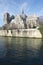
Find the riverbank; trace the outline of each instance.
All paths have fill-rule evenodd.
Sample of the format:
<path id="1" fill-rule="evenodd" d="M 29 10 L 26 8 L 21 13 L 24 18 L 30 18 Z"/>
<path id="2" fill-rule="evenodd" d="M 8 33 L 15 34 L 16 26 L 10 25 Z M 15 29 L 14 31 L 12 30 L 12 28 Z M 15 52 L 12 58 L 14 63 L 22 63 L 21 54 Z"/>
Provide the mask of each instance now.
<path id="1" fill-rule="evenodd" d="M 26 37 L 31 38 L 42 38 L 42 36 L 39 30 L 37 29 L 15 29 L 13 30 L 0 30 L 0 36 L 5 36 L 10 37 L 8 36 L 13 37 L 25 37 L 28 38 Z"/>
<path id="2" fill-rule="evenodd" d="M 43 26 L 39 26 L 41 27 L 39 29 L 42 35 L 42 39 L 43 37 Z"/>

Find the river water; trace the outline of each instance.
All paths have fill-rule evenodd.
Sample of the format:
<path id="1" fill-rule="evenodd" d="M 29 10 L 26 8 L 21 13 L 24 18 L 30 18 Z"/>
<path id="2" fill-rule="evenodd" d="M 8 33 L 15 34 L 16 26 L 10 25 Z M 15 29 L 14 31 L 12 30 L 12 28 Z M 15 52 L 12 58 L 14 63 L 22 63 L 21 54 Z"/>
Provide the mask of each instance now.
<path id="1" fill-rule="evenodd" d="M 0 65 L 34 65 L 38 64 L 39 65 L 43 64 L 43 39 L 35 39 L 23 38 L 19 38 L 5 37 L 0 37 Z"/>

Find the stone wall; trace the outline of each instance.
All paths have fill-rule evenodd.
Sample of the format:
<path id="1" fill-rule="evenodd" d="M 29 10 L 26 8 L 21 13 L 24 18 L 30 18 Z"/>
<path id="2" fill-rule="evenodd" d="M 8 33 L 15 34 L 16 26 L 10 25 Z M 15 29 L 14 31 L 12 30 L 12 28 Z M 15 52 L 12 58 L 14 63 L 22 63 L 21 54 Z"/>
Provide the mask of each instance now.
<path id="1" fill-rule="evenodd" d="M 0 36 L 9 36 L 13 37 L 11 36 L 16 37 L 29 37 L 34 38 L 32 37 L 37 38 L 42 38 L 42 36 L 39 30 L 35 29 L 21 29 L 23 30 L 19 29 L 14 29 L 16 30 L 0 30 Z"/>

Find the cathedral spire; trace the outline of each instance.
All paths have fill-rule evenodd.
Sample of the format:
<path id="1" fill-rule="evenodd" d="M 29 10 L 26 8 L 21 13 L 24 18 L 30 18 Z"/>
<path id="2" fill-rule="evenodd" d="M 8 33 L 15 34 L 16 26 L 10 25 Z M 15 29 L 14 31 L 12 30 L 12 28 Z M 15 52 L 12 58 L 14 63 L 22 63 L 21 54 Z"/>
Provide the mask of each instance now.
<path id="1" fill-rule="evenodd" d="M 24 14 L 24 8 L 22 8 L 22 14 Z"/>

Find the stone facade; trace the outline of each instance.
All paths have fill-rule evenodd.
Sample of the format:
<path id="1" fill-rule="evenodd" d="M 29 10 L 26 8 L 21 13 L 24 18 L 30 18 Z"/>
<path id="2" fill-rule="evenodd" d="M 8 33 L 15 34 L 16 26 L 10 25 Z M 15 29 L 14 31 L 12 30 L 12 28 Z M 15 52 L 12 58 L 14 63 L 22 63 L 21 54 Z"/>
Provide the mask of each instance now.
<path id="1" fill-rule="evenodd" d="M 32 28 L 37 27 L 38 17 L 33 15 L 34 16 L 28 16 L 26 20 L 27 28 Z"/>
<path id="2" fill-rule="evenodd" d="M 19 15 L 17 15 L 14 17 L 15 16 L 10 16 L 9 13 L 6 13 L 4 16 L 4 20 L 5 24 L 9 24 L 9 26 L 13 29 L 17 28 L 18 29 L 25 29 L 36 28 L 37 26 L 38 21 L 38 17 L 35 15 L 31 16 L 27 16 L 23 13 Z M 14 25 L 15 26 L 12 25 L 13 23 Z M 10 28 L 9 27 L 9 29 L 10 29 Z"/>
<path id="3" fill-rule="evenodd" d="M 22 18 L 21 20 L 20 15 L 15 16 L 15 19 L 12 20 L 11 23 L 11 24 L 15 24 L 17 27 L 15 28 L 19 29 L 23 29 L 24 28 L 24 24 Z"/>
<path id="4" fill-rule="evenodd" d="M 11 20 L 15 18 L 13 14 L 11 17 L 9 13 L 5 13 L 3 18 L 4 24 L 8 24 L 12 21 Z"/>

